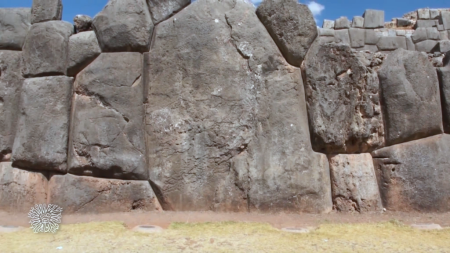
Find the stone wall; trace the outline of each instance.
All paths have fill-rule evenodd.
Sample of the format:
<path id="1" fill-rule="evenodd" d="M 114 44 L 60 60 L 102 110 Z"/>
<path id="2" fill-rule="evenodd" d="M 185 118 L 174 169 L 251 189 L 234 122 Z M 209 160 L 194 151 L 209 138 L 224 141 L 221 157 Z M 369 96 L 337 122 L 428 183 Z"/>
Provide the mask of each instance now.
<path id="1" fill-rule="evenodd" d="M 334 21 L 330 20 L 324 20 L 322 28 L 319 28 L 319 34 L 325 41 L 341 42 L 348 45 L 357 50 L 367 50 L 372 52 L 385 51 L 393 51 L 400 48 L 407 50 L 417 51 L 429 53 L 444 53 L 450 50 L 450 9 L 422 9 L 406 14 L 401 18 L 395 18 L 390 22 L 385 22 L 384 11 L 374 10 L 365 10 L 363 16 L 354 16 L 351 22 L 347 17 L 340 17 Z"/>
<path id="2" fill-rule="evenodd" d="M 449 211 L 450 186 L 450 102 L 450 53 L 448 48 L 449 10 L 419 10 L 385 24 L 383 11 L 369 10 L 351 22 L 346 17 L 324 22 L 324 28 L 318 30 L 310 9 L 294 0 L 264 0 L 257 9 L 247 0 L 199 0 L 193 3 L 183 0 L 111 0 L 93 19 L 85 15 L 76 15 L 73 24 L 61 21 L 62 0 L 34 0 L 32 8 L 0 9 L 0 211 L 27 212 L 35 204 L 51 203 L 61 206 L 66 213 L 170 210 L 177 211 L 295 212 L 327 213 L 333 210 L 343 212 L 380 212 L 383 208 L 402 211 Z"/>

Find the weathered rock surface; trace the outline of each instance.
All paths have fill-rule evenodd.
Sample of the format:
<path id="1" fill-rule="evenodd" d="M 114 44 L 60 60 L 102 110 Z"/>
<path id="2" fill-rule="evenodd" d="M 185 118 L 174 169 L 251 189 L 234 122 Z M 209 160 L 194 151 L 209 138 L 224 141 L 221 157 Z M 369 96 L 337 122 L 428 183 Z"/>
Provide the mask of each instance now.
<path id="1" fill-rule="evenodd" d="M 365 43 L 365 30 L 363 29 L 355 28 L 351 28 L 349 29 L 350 41 L 351 42 L 350 44 L 352 48 L 357 48 L 364 47 Z"/>
<path id="2" fill-rule="evenodd" d="M 148 181 L 133 181 L 110 179 L 103 179 L 65 174 L 67 175 L 52 175 L 48 185 L 48 202 L 62 207 L 65 213 L 100 213 L 117 212 L 142 211 L 150 211 L 161 210 L 159 203 Z"/>
<path id="3" fill-rule="evenodd" d="M 73 79 L 65 76 L 57 76 L 53 77 L 44 77 L 28 79 L 24 81 L 21 93 L 20 112 L 12 154 L 13 167 L 35 170 L 51 170 L 55 171 L 66 172 L 68 132 L 69 130 L 69 119 L 72 91 L 72 87 Z"/>
<path id="4" fill-rule="evenodd" d="M 185 7 L 191 3 L 191 0 L 147 0 L 147 4 L 148 4 L 153 22 L 155 25 L 168 18 L 180 11 Z"/>
<path id="5" fill-rule="evenodd" d="M 381 211 L 382 205 L 371 154 L 365 153 L 367 154 L 343 155 L 333 155 L 329 157 L 334 208 L 339 211 L 346 212 L 351 212 L 356 211 L 360 212 Z"/>
<path id="6" fill-rule="evenodd" d="M 104 9 L 94 17 L 93 24 L 100 46 L 103 52 L 125 52 L 129 51 L 134 52 L 145 52 L 149 51 L 150 43 L 153 30 L 153 25 L 146 1 L 144 0 L 110 0 Z"/>
<path id="7" fill-rule="evenodd" d="M 354 16 L 353 19 L 352 23 L 352 27 L 357 28 L 363 28 L 364 26 L 364 18 L 360 16 Z"/>
<path id="8" fill-rule="evenodd" d="M 0 211 L 19 212 L 28 211 L 36 204 L 47 204 L 47 187 L 48 181 L 45 174 L 38 172 L 32 172 L 19 169 L 12 167 L 10 162 L 2 162 L 0 165 Z"/>
<path id="9" fill-rule="evenodd" d="M 33 3 L 31 11 L 31 23 L 33 24 L 46 21 L 55 20 L 61 20 L 62 16 L 63 7 L 62 2 L 61 0 L 33 0 Z"/>
<path id="10" fill-rule="evenodd" d="M 442 106 L 443 120 L 443 124 L 444 130 L 446 133 L 450 133 L 450 66 L 446 66 L 446 67 L 437 68 L 438 77 L 439 79 L 440 89 L 440 93 Z"/>
<path id="11" fill-rule="evenodd" d="M 148 84 L 148 102 L 146 122 L 147 144 L 150 179 L 164 209 L 169 210 L 261 211 L 322 212 L 330 211 L 332 206 L 328 163 L 326 157 L 311 151 L 301 74 L 300 70 L 287 64 L 270 36 L 255 14 L 253 4 L 241 1 L 198 0 L 177 15 L 159 24 L 152 49 L 145 57 L 144 78 Z"/>
<path id="12" fill-rule="evenodd" d="M 68 76 L 74 76 L 77 74 L 99 56 L 101 52 L 95 33 L 92 30 L 87 32 L 80 33 L 71 36 L 69 40 L 69 59 L 67 73 Z"/>
<path id="13" fill-rule="evenodd" d="M 445 134 L 391 146 L 375 151 L 372 154 L 379 183 L 379 186 L 384 207 L 393 211 L 414 211 L 437 212 L 448 212 L 450 209 L 450 155 L 450 136 Z"/>
<path id="14" fill-rule="evenodd" d="M 381 96 L 383 105 L 383 112 L 386 135 L 386 144 L 391 145 L 426 137 L 442 133 L 442 118 L 439 91 L 439 87 L 437 75 L 435 69 L 424 54 L 418 52 L 399 49 L 394 52 L 387 57 L 378 73 L 380 81 Z"/>
<path id="15" fill-rule="evenodd" d="M 347 45 L 351 44 L 350 43 L 350 39 L 349 30 L 347 29 L 344 29 L 340 30 L 335 30 L 335 43 L 341 43 Z"/>
<path id="16" fill-rule="evenodd" d="M 69 37 L 73 32 L 73 25 L 67 22 L 61 21 L 48 21 L 48 22 L 33 24 L 23 46 L 23 75 L 26 77 L 33 77 L 53 75 L 65 75 L 67 70 Z"/>
<path id="17" fill-rule="evenodd" d="M 407 49 L 406 37 L 397 36 L 395 37 L 381 37 L 378 42 L 377 45 L 378 49 L 381 51 L 393 51 L 400 48 L 405 49 Z"/>
<path id="18" fill-rule="evenodd" d="M 363 15 L 364 19 L 364 28 L 369 29 L 379 28 L 383 28 L 384 26 L 384 11 L 379 10 L 375 10 L 367 9 Z"/>
<path id="19" fill-rule="evenodd" d="M 75 86 L 75 94 L 71 133 L 71 142 L 69 146 L 69 172 L 73 174 L 90 175 L 97 177 L 148 180 L 148 172 L 145 158 L 143 87 L 141 79 L 142 67 L 142 55 L 138 53 L 129 53 L 103 53 L 92 63 L 77 75 Z"/>
<path id="20" fill-rule="evenodd" d="M 438 42 L 433 40 L 426 40 L 416 43 L 415 46 L 417 51 L 430 53 L 434 52 L 438 52 L 440 51 Z"/>
<path id="21" fill-rule="evenodd" d="M 343 152 L 341 153 L 365 152 L 370 151 L 383 145 L 383 125 L 379 101 L 378 86 L 378 78 L 376 72 L 361 62 L 356 54 L 352 52 L 350 46 L 339 44 L 326 44 L 315 42 L 308 52 L 306 59 L 302 68 L 305 74 L 305 88 L 313 147 L 315 151 L 329 153 Z"/>
<path id="22" fill-rule="evenodd" d="M 22 53 L 17 51 L 8 51 L 0 50 L 0 113 L 1 117 L 0 124 L 0 161 L 2 161 L 7 154 L 11 154 L 16 130 L 20 97 L 20 93 L 23 81 L 21 73 L 21 61 Z"/>
<path id="23" fill-rule="evenodd" d="M 77 33 L 89 31 L 93 30 L 92 29 L 92 21 L 93 21 L 91 17 L 86 15 L 76 15 L 73 20 L 74 21 L 75 31 Z"/>
<path id="24" fill-rule="evenodd" d="M 313 16 L 308 6 L 301 4 L 296 0 L 265 0 L 258 6 L 256 13 L 263 24 L 265 26 L 286 59 L 293 66 L 299 67 L 305 56 L 309 48 L 317 36 L 317 27 Z"/>
<path id="25" fill-rule="evenodd" d="M 21 50 L 28 32 L 31 26 L 30 19 L 30 8 L 0 8 L 0 49 L 17 50 Z"/>
<path id="26" fill-rule="evenodd" d="M 341 29 L 349 29 L 350 27 L 350 22 L 347 17 L 341 17 L 335 20 L 335 27 L 334 27 L 336 30 Z"/>

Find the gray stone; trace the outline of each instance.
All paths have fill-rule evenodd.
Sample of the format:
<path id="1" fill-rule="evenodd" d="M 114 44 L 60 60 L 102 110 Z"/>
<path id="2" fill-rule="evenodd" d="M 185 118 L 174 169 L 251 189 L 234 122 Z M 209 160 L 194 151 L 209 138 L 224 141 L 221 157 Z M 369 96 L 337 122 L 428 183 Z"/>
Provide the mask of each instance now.
<path id="1" fill-rule="evenodd" d="M 396 30 L 396 35 L 399 36 L 406 36 L 406 31 L 404 30 Z"/>
<path id="2" fill-rule="evenodd" d="M 62 18 L 63 5 L 61 0 L 33 0 L 33 2 L 31 12 L 31 23 L 33 24 L 46 21 L 55 20 L 61 20 Z"/>
<path id="3" fill-rule="evenodd" d="M 436 27 L 431 27 L 433 28 L 426 28 L 427 34 L 427 38 L 431 40 L 440 40 L 441 38 L 440 39 L 440 34 Z"/>
<path id="4" fill-rule="evenodd" d="M 180 11 L 184 8 L 191 3 L 191 0 L 147 0 L 147 4 L 148 4 L 153 22 L 155 25 L 174 15 L 176 13 Z"/>
<path id="5" fill-rule="evenodd" d="M 448 40 L 444 41 L 440 41 L 439 44 L 439 48 L 441 53 L 445 53 L 449 51 L 450 51 L 450 41 Z"/>
<path id="6" fill-rule="evenodd" d="M 394 37 L 381 37 L 377 44 L 378 49 L 381 51 L 392 51 L 400 48 L 407 49 L 406 37 L 396 36 Z"/>
<path id="7" fill-rule="evenodd" d="M 22 53 L 18 51 L 6 51 L 0 50 L 0 113 L 1 117 L 0 124 L 0 161 L 5 160 L 7 155 L 11 154 L 13 146 L 19 109 L 20 93 L 23 81 L 21 73 L 21 61 Z"/>
<path id="8" fill-rule="evenodd" d="M 418 18 L 420 19 L 424 19 L 426 20 L 430 19 L 430 9 L 426 8 L 424 9 L 418 9 Z"/>
<path id="9" fill-rule="evenodd" d="M 30 21 L 30 8 L 0 8 L 0 49 L 17 50 L 21 50 L 28 32 L 31 26 Z"/>
<path id="10" fill-rule="evenodd" d="M 375 45 L 366 45 L 361 49 L 358 50 L 365 51 L 374 52 L 378 52 L 378 47 Z"/>
<path id="11" fill-rule="evenodd" d="M 442 107 L 443 119 L 443 125 L 445 133 L 450 133 L 450 66 L 446 66 L 446 67 L 437 68 L 438 78 L 439 78 L 440 90 Z"/>
<path id="12" fill-rule="evenodd" d="M 335 21 L 331 20 L 329 20 L 325 19 L 323 22 L 323 24 L 322 28 L 329 29 L 334 29 L 335 25 Z"/>
<path id="13" fill-rule="evenodd" d="M 350 41 L 349 30 L 347 29 L 344 29 L 340 30 L 335 30 L 335 42 L 338 43 L 342 43 L 346 45 L 350 45 Z"/>
<path id="14" fill-rule="evenodd" d="M 389 55 L 378 72 L 383 104 L 383 112 L 386 135 L 386 145 L 392 145 L 404 142 L 426 137 L 437 134 L 442 133 L 442 118 L 437 75 L 435 69 L 429 61 L 426 55 L 415 51 L 408 51 L 400 49 Z"/>
<path id="15" fill-rule="evenodd" d="M 449 33 L 446 31 L 441 31 L 440 34 L 442 40 L 449 40 Z"/>
<path id="16" fill-rule="evenodd" d="M 445 30 L 450 30 L 450 11 L 442 11 L 441 14 L 440 23 L 443 24 Z"/>
<path id="17" fill-rule="evenodd" d="M 50 170 L 62 172 L 66 172 L 67 166 L 67 148 L 69 125 L 69 118 L 72 93 L 72 88 L 73 78 L 62 76 L 56 76 L 52 77 L 44 77 L 28 79 L 24 81 L 21 94 L 20 111 L 12 154 L 13 167 L 35 170 Z"/>
<path id="18" fill-rule="evenodd" d="M 103 53 L 87 67 L 77 75 L 74 87 L 75 93 L 72 118 L 71 142 L 69 146 L 69 173 L 81 175 L 91 175 L 97 177 L 142 180 L 148 180 L 148 171 L 146 166 L 144 132 L 144 123 L 143 87 L 141 75 L 142 71 L 142 55 L 138 53 L 126 53 Z"/>
<path id="19" fill-rule="evenodd" d="M 77 33 L 89 31 L 93 30 L 92 29 L 92 19 L 90 16 L 84 15 L 76 15 L 73 20 L 74 21 L 75 31 Z"/>
<path id="20" fill-rule="evenodd" d="M 413 25 L 414 23 L 409 19 L 401 18 L 397 18 L 397 27 L 408 27 Z"/>
<path id="21" fill-rule="evenodd" d="M 10 162 L 2 162 L 0 165 L 0 210 L 16 213 L 20 213 L 29 212 L 32 207 L 36 204 L 47 204 L 47 188 L 48 182 L 45 174 L 38 172 L 32 172 L 18 169 L 12 167 Z"/>
<path id="22" fill-rule="evenodd" d="M 392 29 L 388 29 L 388 37 L 393 37 L 397 36 L 397 30 Z"/>
<path id="23" fill-rule="evenodd" d="M 350 38 L 351 44 L 350 44 L 352 48 L 357 48 L 364 47 L 365 43 L 365 31 L 364 29 L 356 28 L 350 28 L 349 31 Z"/>
<path id="24" fill-rule="evenodd" d="M 440 17 L 440 10 L 438 9 L 431 9 L 429 10 L 430 14 L 430 19 L 439 19 Z"/>
<path id="25" fill-rule="evenodd" d="M 337 30 L 338 29 L 346 29 L 350 28 L 350 22 L 347 17 L 341 17 L 335 20 L 335 27 L 333 27 Z"/>
<path id="26" fill-rule="evenodd" d="M 319 36 L 327 36 L 334 37 L 335 35 L 335 31 L 336 30 L 332 29 L 319 28 L 318 30 Z"/>
<path id="27" fill-rule="evenodd" d="M 300 4 L 297 0 L 264 0 L 259 6 L 255 12 L 272 37 L 286 59 L 288 63 L 299 68 L 309 48 L 317 36 L 317 27 L 312 14 L 307 5 Z"/>
<path id="28" fill-rule="evenodd" d="M 364 28 L 369 29 L 379 28 L 383 28 L 384 26 L 384 11 L 379 10 L 375 10 L 367 9 L 363 15 L 364 19 Z"/>
<path id="29" fill-rule="evenodd" d="M 84 32 L 71 36 L 69 40 L 69 57 L 67 73 L 68 76 L 75 76 L 83 69 L 91 63 L 101 52 L 101 50 L 98 44 L 97 37 L 93 31 L 87 31 L 89 32 Z"/>
<path id="30" fill-rule="evenodd" d="M 442 212 L 446 212 L 450 211 L 450 184 L 448 183 L 450 180 L 450 136 L 445 134 L 396 145 L 391 147 L 387 147 L 373 152 L 372 154 L 379 184 L 380 191 L 384 207 L 389 210 L 396 211 Z"/>
<path id="31" fill-rule="evenodd" d="M 412 40 L 412 38 L 408 37 L 406 38 L 407 50 L 415 51 L 416 49 L 415 50 L 415 45 Z"/>
<path id="32" fill-rule="evenodd" d="M 355 211 L 362 212 L 381 211 L 382 207 L 376 176 L 371 155 L 367 153 L 365 154 L 343 155 L 331 155 L 329 159 L 330 166 L 334 209 L 338 211 L 345 212 L 351 212 Z"/>
<path id="33" fill-rule="evenodd" d="M 60 21 L 48 21 L 48 22 L 33 24 L 23 46 L 23 75 L 26 77 L 33 77 L 49 75 L 65 75 L 67 70 L 69 37 L 73 32 L 73 27 L 71 23 Z"/>
<path id="34" fill-rule="evenodd" d="M 427 40 L 428 37 L 427 28 L 419 28 L 415 30 L 411 37 L 413 42 L 416 43 Z"/>
<path id="35" fill-rule="evenodd" d="M 417 20 L 415 25 L 414 28 L 415 29 L 423 27 L 424 28 L 433 27 L 437 27 L 437 23 L 436 20 Z"/>
<path id="36" fill-rule="evenodd" d="M 440 31 L 445 31 L 445 29 L 443 25 L 439 24 L 438 26 L 437 24 L 437 30 Z"/>
<path id="37" fill-rule="evenodd" d="M 416 51 L 431 53 L 435 52 L 439 52 L 439 42 L 432 40 L 424 40 L 426 41 L 422 41 L 415 44 Z"/>
<path id="38" fill-rule="evenodd" d="M 353 19 L 352 23 L 352 27 L 357 28 L 363 28 L 364 26 L 364 18 L 360 16 L 354 16 Z"/>
<path id="39" fill-rule="evenodd" d="M 59 206 L 63 209 L 65 214 L 76 213 L 102 213 L 119 212 L 142 211 L 150 211 L 161 210 L 159 203 L 148 181 L 132 181 L 112 179 L 104 179 L 66 174 L 67 175 L 52 175 L 48 184 L 48 202 Z"/>
<path id="40" fill-rule="evenodd" d="M 103 52 L 149 52 L 151 38 L 154 26 L 145 0 L 109 0 L 109 1 L 102 11 L 95 16 L 93 22 L 93 27 L 95 31 L 101 48 Z"/>
<path id="41" fill-rule="evenodd" d="M 173 17 L 159 24 L 151 51 L 144 56 L 144 79 L 148 89 L 148 101 L 146 123 L 148 161 L 150 172 L 150 179 L 162 205 L 165 210 L 265 211 L 314 212 L 329 212 L 332 207 L 328 162 L 325 155 L 314 153 L 311 148 L 304 92 L 300 69 L 287 64 L 273 40 L 254 12 L 253 4 L 245 1 L 198 0 Z"/>
<path id="42" fill-rule="evenodd" d="M 338 44 L 322 44 L 315 42 L 308 52 L 303 68 L 306 82 L 305 87 L 313 149 L 318 152 L 325 153 L 342 153 L 367 152 L 383 145 L 383 126 L 379 101 L 378 86 L 378 79 L 376 73 L 365 65 L 371 65 L 369 61 L 352 52 L 349 46 Z M 368 61 L 364 65 L 363 61 Z"/>
<path id="43" fill-rule="evenodd" d="M 365 32 L 365 44 L 372 45 L 376 45 L 378 42 L 380 38 L 379 34 L 373 30 L 371 29 L 366 29 Z"/>

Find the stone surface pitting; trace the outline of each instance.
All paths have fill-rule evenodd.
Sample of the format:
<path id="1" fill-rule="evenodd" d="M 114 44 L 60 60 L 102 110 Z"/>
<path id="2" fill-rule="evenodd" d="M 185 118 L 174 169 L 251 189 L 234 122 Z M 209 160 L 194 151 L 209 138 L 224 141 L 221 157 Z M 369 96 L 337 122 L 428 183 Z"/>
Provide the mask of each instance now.
<path id="1" fill-rule="evenodd" d="M 334 208 L 338 211 L 345 212 L 352 212 L 357 211 L 362 213 L 367 212 L 382 211 L 382 205 L 371 154 L 366 153 L 367 154 L 341 155 L 332 155 L 329 157 L 330 165 L 332 188 Z"/>
<path id="2" fill-rule="evenodd" d="M 77 75 L 74 87 L 75 92 L 73 108 L 71 134 L 71 142 L 69 146 L 69 173 L 84 175 L 92 175 L 97 177 L 142 180 L 148 180 L 148 170 L 146 165 L 144 131 L 144 114 L 142 72 L 142 57 L 140 53 L 125 52 L 123 53 L 103 53 L 92 63 Z"/>
<path id="3" fill-rule="evenodd" d="M 67 169 L 67 148 L 69 125 L 69 118 L 71 102 L 73 78 L 62 76 L 55 76 L 53 77 L 43 77 L 27 79 L 24 81 L 21 93 L 20 111 L 12 154 L 13 166 L 26 169 L 35 170 L 51 170 L 65 173 Z"/>
<path id="4" fill-rule="evenodd" d="M 33 24 L 41 22 L 49 21 L 54 20 L 61 20 L 62 18 L 62 13 L 63 9 L 62 0 L 33 0 L 33 2 L 31 10 L 31 23 Z"/>

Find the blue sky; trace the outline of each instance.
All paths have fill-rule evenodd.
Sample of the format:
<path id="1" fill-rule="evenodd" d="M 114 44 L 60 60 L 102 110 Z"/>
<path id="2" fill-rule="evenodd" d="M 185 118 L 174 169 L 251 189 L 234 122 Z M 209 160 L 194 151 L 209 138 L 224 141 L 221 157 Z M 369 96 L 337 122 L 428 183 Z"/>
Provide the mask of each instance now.
<path id="1" fill-rule="evenodd" d="M 305 4 L 308 4 L 314 13 L 320 27 L 324 18 L 333 20 L 341 16 L 347 16 L 350 20 L 353 16 L 362 15 L 365 9 L 377 9 L 385 11 L 385 20 L 389 22 L 392 18 L 401 16 L 405 13 L 421 8 L 427 7 L 434 8 L 450 8 L 450 0 L 444 0 L 363 0 L 319 0 L 315 1 L 303 0 L 299 1 Z M 101 10 L 108 0 L 63 0 L 63 19 L 72 23 L 73 17 L 77 14 L 85 14 L 93 17 L 97 13 Z M 0 0 L 0 8 L 7 7 L 31 7 L 32 0 Z M 256 5 L 262 1 L 258 0 L 250 0 Z"/>

